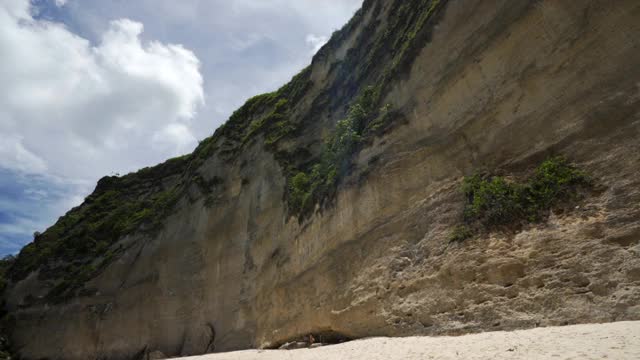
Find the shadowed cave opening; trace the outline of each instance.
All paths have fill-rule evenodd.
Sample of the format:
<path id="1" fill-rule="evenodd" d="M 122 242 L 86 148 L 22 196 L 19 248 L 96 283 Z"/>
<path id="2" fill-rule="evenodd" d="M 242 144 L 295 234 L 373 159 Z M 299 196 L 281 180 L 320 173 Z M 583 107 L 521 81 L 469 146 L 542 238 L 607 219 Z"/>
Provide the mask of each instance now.
<path id="1" fill-rule="evenodd" d="M 327 331 L 312 332 L 292 338 L 286 341 L 280 341 L 267 349 L 276 349 L 287 350 L 312 347 L 312 346 L 331 345 L 339 344 L 351 341 L 355 339 L 337 331 L 329 330 L 325 330 Z"/>

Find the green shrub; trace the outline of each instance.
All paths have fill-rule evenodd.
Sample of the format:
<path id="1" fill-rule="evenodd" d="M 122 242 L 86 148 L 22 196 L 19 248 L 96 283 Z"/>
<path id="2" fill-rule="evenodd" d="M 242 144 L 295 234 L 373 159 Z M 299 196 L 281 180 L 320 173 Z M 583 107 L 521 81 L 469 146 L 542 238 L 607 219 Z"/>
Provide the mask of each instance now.
<path id="1" fill-rule="evenodd" d="M 467 203 L 464 211 L 464 218 L 467 224 L 477 223 L 486 228 L 491 228 L 509 225 L 514 225 L 542 220 L 552 208 L 564 202 L 574 200 L 578 198 L 580 188 L 589 186 L 591 182 L 585 174 L 571 165 L 563 157 L 553 157 L 544 161 L 526 181 L 520 183 L 496 176 L 486 177 L 475 175 L 464 179 L 462 189 L 467 199 Z"/>
<path id="2" fill-rule="evenodd" d="M 468 226 L 464 225 L 460 225 L 455 227 L 451 234 L 449 238 L 450 242 L 461 242 L 467 239 L 472 237 L 474 234 L 473 232 Z"/>
<path id="3" fill-rule="evenodd" d="M 577 188 L 580 186 L 590 185 L 591 181 L 585 173 L 572 166 L 563 158 L 559 157 L 555 157 L 543 162 L 536 170 L 534 175 L 525 188 L 525 195 L 529 204 L 528 215 L 534 216 L 551 207 L 559 200 L 576 198 L 577 194 Z"/>
<path id="4" fill-rule="evenodd" d="M 293 210 L 297 212 L 302 212 L 310 206 L 312 198 L 313 193 L 311 188 L 312 182 L 310 176 L 309 176 L 303 172 L 299 172 L 290 179 L 289 191 L 290 201 L 290 205 Z"/>
<path id="5" fill-rule="evenodd" d="M 350 107 L 345 118 L 337 122 L 336 126 L 329 137 L 325 139 L 321 153 L 318 159 L 309 165 L 306 171 L 293 172 L 288 180 L 289 188 L 288 198 L 290 210 L 301 218 L 313 210 L 315 204 L 321 204 L 329 198 L 335 191 L 338 180 L 348 174 L 352 165 L 352 157 L 359 149 L 362 143 L 364 130 L 368 124 L 369 119 L 377 115 L 373 94 L 373 88 L 368 87 L 362 93 Z"/>
<path id="6" fill-rule="evenodd" d="M 477 176 L 465 179 L 463 186 L 464 191 L 469 201 L 464 214 L 466 219 L 471 220 L 478 220 L 487 225 L 499 225 L 508 223 L 520 217 L 523 211 L 522 192 L 522 187 L 517 184 L 509 182 L 501 177 L 495 177 L 488 179 L 483 179 Z"/>

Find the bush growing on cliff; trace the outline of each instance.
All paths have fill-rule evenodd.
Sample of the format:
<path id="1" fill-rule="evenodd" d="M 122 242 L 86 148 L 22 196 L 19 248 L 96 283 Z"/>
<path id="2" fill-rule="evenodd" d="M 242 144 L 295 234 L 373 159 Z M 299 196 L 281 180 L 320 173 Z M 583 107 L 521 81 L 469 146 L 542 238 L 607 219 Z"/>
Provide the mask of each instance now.
<path id="1" fill-rule="evenodd" d="M 337 180 L 349 172 L 353 154 L 356 153 L 361 144 L 368 120 L 376 115 L 373 88 L 368 87 L 356 100 L 350 107 L 345 118 L 337 122 L 332 134 L 325 140 L 319 159 L 310 166 L 308 171 L 299 171 L 288 180 L 289 186 L 288 197 L 291 211 L 301 217 L 313 210 L 314 205 L 320 203 L 336 190 Z"/>
<path id="2" fill-rule="evenodd" d="M 461 242 L 473 236 L 473 232 L 468 226 L 464 225 L 458 225 L 460 226 L 456 226 L 452 232 L 449 237 L 449 241 L 452 242 Z"/>
<path id="3" fill-rule="evenodd" d="M 511 222 L 520 217 L 523 213 L 525 204 L 522 202 L 523 188 L 520 184 L 512 183 L 501 177 L 496 177 L 485 179 L 477 175 L 464 179 L 463 190 L 468 199 L 468 203 L 464 213 L 465 218 L 470 221 L 477 220 L 486 225 L 498 225 Z"/>
<path id="4" fill-rule="evenodd" d="M 310 205 L 310 201 L 312 196 L 311 187 L 311 181 L 309 176 L 303 172 L 299 172 L 291 178 L 289 187 L 290 201 L 290 206 L 297 211 L 302 211 Z"/>
<path id="5" fill-rule="evenodd" d="M 526 181 L 521 183 L 497 176 L 490 177 L 475 175 L 464 179 L 462 189 L 466 197 L 467 201 L 464 211 L 464 219 L 467 224 L 479 224 L 486 228 L 492 228 L 528 222 L 541 221 L 551 209 L 563 202 L 576 199 L 579 194 L 579 189 L 590 185 L 590 181 L 584 172 L 577 169 L 561 157 L 552 157 L 543 162 Z"/>

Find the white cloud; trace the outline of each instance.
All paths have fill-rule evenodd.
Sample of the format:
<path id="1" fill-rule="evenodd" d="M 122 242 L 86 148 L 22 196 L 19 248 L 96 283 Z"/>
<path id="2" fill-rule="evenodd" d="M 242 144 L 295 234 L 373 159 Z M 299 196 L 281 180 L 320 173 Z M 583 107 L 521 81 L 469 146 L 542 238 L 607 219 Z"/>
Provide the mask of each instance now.
<path id="1" fill-rule="evenodd" d="M 154 134 L 152 139 L 153 141 L 154 149 L 159 150 L 169 150 L 177 153 L 186 152 L 193 143 L 197 142 L 197 140 L 186 125 L 173 122 Z"/>
<path id="2" fill-rule="evenodd" d="M 55 5 L 59 7 L 61 7 L 65 5 L 66 5 L 66 4 L 68 0 L 55 0 Z"/>
<path id="3" fill-rule="evenodd" d="M 161 161 L 165 158 L 189 151 L 197 143 L 190 129 L 190 121 L 204 101 L 203 84 L 198 57 L 182 46 L 151 41 L 145 43 L 140 40 L 144 25 L 127 19 L 113 20 L 96 45 L 73 33 L 63 25 L 32 18 L 29 0 L 7 0 L 0 5 L 0 80 L 5 90 L 0 100 L 0 166 L 19 171 L 37 173 L 76 179 L 94 179 L 112 172 L 123 172 Z M 161 152 L 149 151 L 153 147 Z"/>
<path id="4" fill-rule="evenodd" d="M 308 34 L 305 40 L 307 44 L 311 46 L 312 50 L 311 52 L 314 54 L 319 51 L 321 47 L 325 45 L 328 41 L 329 40 L 327 36 L 319 36 L 312 34 Z"/>
<path id="5" fill-rule="evenodd" d="M 46 162 L 25 148 L 22 142 L 22 138 L 19 136 L 5 134 L 0 143 L 0 166 L 11 170 L 28 173 L 44 173 L 47 169 Z"/>

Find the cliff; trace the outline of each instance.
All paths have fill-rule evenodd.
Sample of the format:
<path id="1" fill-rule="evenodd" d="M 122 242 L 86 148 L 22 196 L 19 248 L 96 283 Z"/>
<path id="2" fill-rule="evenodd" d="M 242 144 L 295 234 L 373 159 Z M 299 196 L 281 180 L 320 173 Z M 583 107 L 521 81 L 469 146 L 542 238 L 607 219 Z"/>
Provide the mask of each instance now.
<path id="1" fill-rule="evenodd" d="M 252 98 L 192 154 L 126 176 L 102 178 L 92 195 L 23 249 L 7 273 L 5 324 L 14 350 L 24 359 L 146 359 L 153 351 L 173 356 L 258 347 L 273 347 L 311 333 L 327 341 L 381 335 L 391 336 L 449 334 L 567 324 L 640 319 L 640 128 L 640 4 L 634 0 L 596 1 L 367 0 L 356 16 L 321 49 L 310 66 L 277 91 Z"/>

